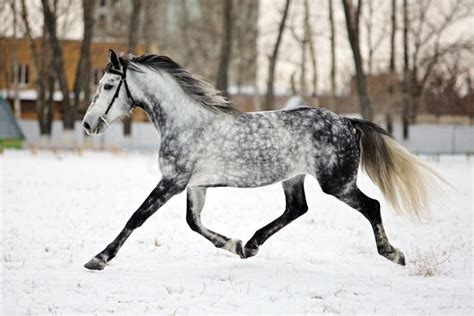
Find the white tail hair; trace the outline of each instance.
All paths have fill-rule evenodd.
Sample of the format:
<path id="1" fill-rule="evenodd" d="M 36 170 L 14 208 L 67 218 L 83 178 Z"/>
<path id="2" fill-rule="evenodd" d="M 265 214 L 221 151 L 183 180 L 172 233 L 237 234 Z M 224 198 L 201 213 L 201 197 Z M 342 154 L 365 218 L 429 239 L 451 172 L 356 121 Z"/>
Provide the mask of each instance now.
<path id="1" fill-rule="evenodd" d="M 351 119 L 354 128 L 360 132 L 360 140 L 361 164 L 369 176 L 380 189 L 386 199 L 397 213 L 417 220 L 430 215 L 430 202 L 436 192 L 440 191 L 440 183 L 447 183 L 436 171 L 425 163 L 420 159 L 410 153 L 393 139 L 385 130 L 373 123 L 363 120 Z"/>

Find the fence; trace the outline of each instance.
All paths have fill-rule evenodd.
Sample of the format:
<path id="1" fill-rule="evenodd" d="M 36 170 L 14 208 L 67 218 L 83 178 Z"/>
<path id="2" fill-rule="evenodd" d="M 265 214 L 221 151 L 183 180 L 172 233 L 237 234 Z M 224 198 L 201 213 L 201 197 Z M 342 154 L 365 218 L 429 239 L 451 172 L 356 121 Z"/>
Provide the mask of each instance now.
<path id="1" fill-rule="evenodd" d="M 401 126 L 395 124 L 394 133 L 394 137 L 410 150 L 417 153 L 434 154 L 447 154 L 474 153 L 474 125 L 449 125 L 419 124 L 410 127 L 410 138 L 407 142 L 402 140 L 402 131 Z M 135 149 L 150 149 L 155 150 L 159 144 L 159 135 L 150 122 L 134 122 L 132 125 L 132 133 L 130 139 L 123 138 L 123 127 L 122 123 L 113 123 L 103 135 L 95 136 L 90 136 L 84 135 L 80 122 L 76 122 L 75 130 L 73 135 L 75 144 L 81 147 L 97 149 L 110 149 L 114 148 Z M 24 133 L 27 140 L 27 144 L 42 147 L 42 142 L 37 121 L 33 120 L 20 120 L 20 125 Z M 56 120 L 53 124 L 50 146 L 60 148 L 64 146 L 62 122 Z"/>

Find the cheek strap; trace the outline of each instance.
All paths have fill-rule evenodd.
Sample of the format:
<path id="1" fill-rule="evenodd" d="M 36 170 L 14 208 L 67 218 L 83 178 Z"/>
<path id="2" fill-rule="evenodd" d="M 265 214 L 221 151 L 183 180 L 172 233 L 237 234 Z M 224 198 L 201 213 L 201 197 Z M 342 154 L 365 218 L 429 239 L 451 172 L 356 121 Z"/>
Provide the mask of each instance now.
<path id="1" fill-rule="evenodd" d="M 100 118 L 108 127 L 110 123 L 106 120 L 105 116 L 107 115 L 111 108 L 114 102 L 117 98 L 119 95 L 122 84 L 125 86 L 125 90 L 127 95 L 127 97 L 131 103 L 130 112 L 135 106 L 135 102 L 130 92 L 126 79 L 126 67 L 125 69 L 124 67 L 123 72 L 121 72 L 115 69 L 111 69 L 107 72 L 114 74 L 120 75 L 121 77 L 119 84 L 114 94 L 112 99 L 107 108 L 104 114 L 101 115 Z"/>

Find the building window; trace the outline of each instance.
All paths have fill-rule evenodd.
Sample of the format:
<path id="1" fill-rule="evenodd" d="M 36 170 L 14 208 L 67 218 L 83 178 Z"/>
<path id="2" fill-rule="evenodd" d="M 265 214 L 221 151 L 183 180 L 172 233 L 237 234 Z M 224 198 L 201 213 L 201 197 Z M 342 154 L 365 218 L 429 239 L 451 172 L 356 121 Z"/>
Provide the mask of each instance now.
<path id="1" fill-rule="evenodd" d="M 107 1 L 105 0 L 101 0 L 100 2 L 100 6 L 104 7 L 105 6 L 107 5 Z"/>
<path id="2" fill-rule="evenodd" d="M 25 85 L 29 83 L 30 82 L 29 73 L 29 65 L 27 64 L 15 64 L 13 65 L 12 66 L 11 79 L 11 83 L 15 84 L 16 82 L 20 85 Z"/>

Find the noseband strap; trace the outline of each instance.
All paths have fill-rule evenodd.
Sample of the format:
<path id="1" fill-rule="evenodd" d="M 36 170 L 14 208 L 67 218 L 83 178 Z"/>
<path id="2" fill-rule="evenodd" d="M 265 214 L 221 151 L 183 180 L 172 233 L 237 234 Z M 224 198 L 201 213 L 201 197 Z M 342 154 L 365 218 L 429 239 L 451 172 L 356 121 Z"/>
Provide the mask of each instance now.
<path id="1" fill-rule="evenodd" d="M 107 115 L 111 108 L 114 102 L 117 98 L 119 95 L 122 84 L 125 86 L 125 90 L 128 98 L 131 103 L 131 105 L 130 112 L 135 106 L 135 102 L 130 92 L 126 79 L 126 68 L 123 68 L 123 72 L 119 71 L 115 69 L 111 69 L 107 72 L 114 74 L 119 75 L 121 78 L 118 86 L 114 94 L 112 99 L 109 104 L 104 114 L 100 116 L 100 119 L 108 126 L 109 124 L 105 117 L 103 116 Z"/>

